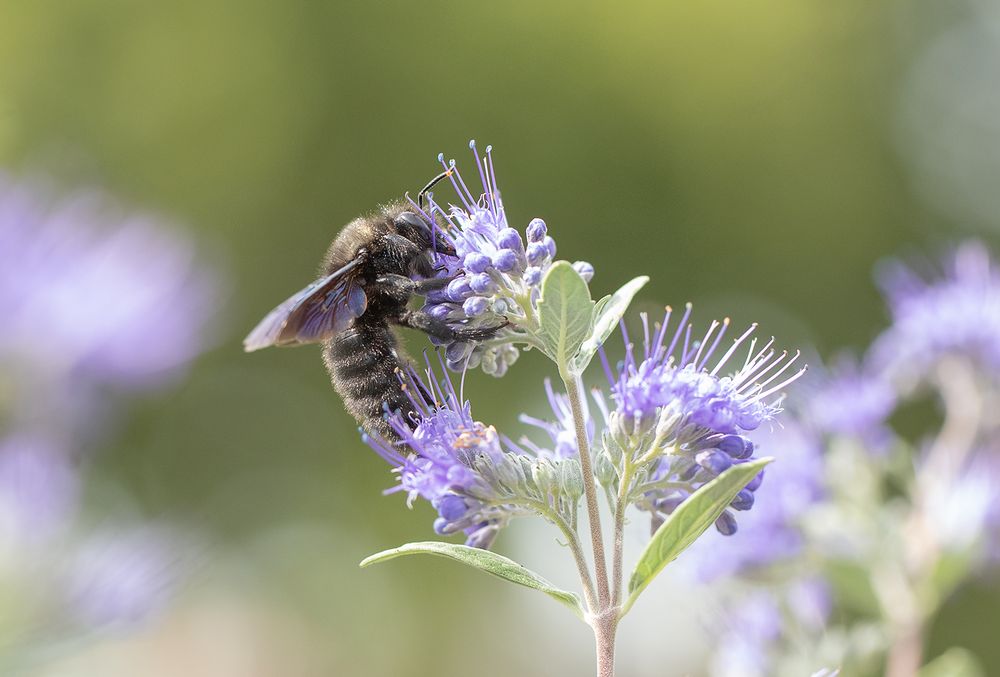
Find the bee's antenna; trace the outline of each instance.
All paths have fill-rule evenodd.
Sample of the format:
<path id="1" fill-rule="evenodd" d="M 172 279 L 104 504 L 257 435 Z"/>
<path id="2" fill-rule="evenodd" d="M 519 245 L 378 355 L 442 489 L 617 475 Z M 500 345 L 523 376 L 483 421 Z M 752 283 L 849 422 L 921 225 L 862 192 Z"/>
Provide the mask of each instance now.
<path id="1" fill-rule="evenodd" d="M 422 188 L 418 195 L 418 207 L 423 208 L 425 195 L 427 195 L 431 188 L 444 179 L 450 177 L 454 171 L 453 169 L 448 169 L 435 177 Z"/>

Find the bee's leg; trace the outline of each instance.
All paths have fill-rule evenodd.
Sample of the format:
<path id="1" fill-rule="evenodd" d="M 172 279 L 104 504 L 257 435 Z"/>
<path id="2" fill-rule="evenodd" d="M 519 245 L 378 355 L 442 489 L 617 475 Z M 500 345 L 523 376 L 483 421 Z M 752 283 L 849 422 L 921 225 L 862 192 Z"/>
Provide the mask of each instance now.
<path id="1" fill-rule="evenodd" d="M 432 278 L 416 281 L 402 275 L 394 274 L 387 274 L 379 277 L 375 280 L 375 285 L 378 290 L 387 294 L 399 301 L 404 302 L 412 295 L 425 295 L 430 292 L 442 289 L 448 285 L 454 277 Z"/>
<path id="2" fill-rule="evenodd" d="M 509 324 L 506 320 L 496 326 L 469 328 L 457 328 L 453 327 L 443 320 L 437 319 L 423 311 L 416 311 L 406 310 L 395 320 L 399 325 L 422 331 L 435 338 L 445 341 L 465 340 L 470 341 L 481 341 L 490 339 L 501 329 Z"/>

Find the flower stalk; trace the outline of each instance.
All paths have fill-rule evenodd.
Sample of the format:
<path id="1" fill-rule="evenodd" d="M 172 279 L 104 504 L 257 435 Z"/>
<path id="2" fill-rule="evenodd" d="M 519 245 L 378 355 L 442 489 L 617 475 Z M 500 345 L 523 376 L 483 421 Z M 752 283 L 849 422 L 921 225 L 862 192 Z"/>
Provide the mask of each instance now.
<path id="1" fill-rule="evenodd" d="M 593 551 L 595 573 L 597 584 L 597 604 L 590 607 L 590 622 L 595 634 L 597 657 L 597 672 L 599 677 L 613 677 L 615 636 L 619 617 L 610 594 L 602 528 L 589 443 L 581 398 L 579 378 L 560 368 L 570 404 L 584 482 L 584 496 L 587 508 Z M 616 539 L 613 560 L 620 569 L 622 539 L 616 522 Z"/>

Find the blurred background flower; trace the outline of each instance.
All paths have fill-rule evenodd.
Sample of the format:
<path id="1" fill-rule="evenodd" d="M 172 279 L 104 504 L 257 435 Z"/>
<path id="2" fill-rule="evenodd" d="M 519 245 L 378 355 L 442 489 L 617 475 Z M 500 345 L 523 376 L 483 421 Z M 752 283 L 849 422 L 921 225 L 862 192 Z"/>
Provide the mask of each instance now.
<path id="1" fill-rule="evenodd" d="M 846 349 L 859 354 L 885 326 L 885 308 L 870 273 L 877 262 L 899 255 L 924 281 L 941 280 L 937 253 L 972 236 L 998 252 L 995 2 L 765 0 L 754 4 L 632 2 L 628 7 L 591 3 L 237 3 L 236 0 L 163 3 L 9 3 L 0 10 L 0 162 L 5 196 L 24 194 L 21 203 L 0 204 L 0 280 L 27 264 L 7 248 L 17 237 L 10 214 L 38 214 L 39 233 L 24 244 L 59 265 L 44 265 L 10 283 L 36 301 L 60 308 L 57 318 L 0 293 L 0 408 L 6 449 L 23 446 L 44 450 L 12 462 L 18 506 L 44 503 L 43 512 L 1 505 L 5 544 L 24 513 L 49 526 L 36 528 L 49 560 L 69 561 L 88 538 L 152 522 L 155 534 L 194 525 L 210 552 L 196 580 L 157 621 L 124 638 L 59 652 L 37 674 L 156 675 L 464 674 L 474 663 L 482 676 L 554 673 L 536 657 L 560 655 L 564 675 L 590 671 L 590 638 L 545 601 L 480 580 L 476 573 L 420 561 L 360 573 L 355 566 L 365 555 L 424 533 L 437 512 L 430 505 L 403 511 L 377 494 L 392 483 L 384 463 L 364 446 L 330 388 L 316 351 L 274 351 L 246 357 L 238 344 L 271 302 L 310 281 L 336 229 L 364 210 L 423 186 L 437 152 L 462 146 L 470 137 L 504 149 L 501 169 L 508 220 L 519 227 L 540 215 L 558 240 L 560 258 L 590 261 L 595 294 L 604 294 L 638 273 L 652 277 L 637 304 L 659 317 L 663 301 L 690 298 L 700 327 L 710 318 L 733 312 L 734 326 L 757 321 L 785 345 L 812 346 L 839 373 L 833 356 Z M 634 675 L 701 674 L 715 635 L 690 620 L 702 608 L 683 575 L 666 573 L 622 624 L 621 672 Z M 1000 651 L 993 636 L 1000 606 L 996 572 L 959 589 L 945 601 L 927 632 L 929 657 L 958 644 L 976 652 L 988 674 L 1000 673 Z M 543 360 L 529 351 L 501 380 L 470 373 L 465 383 L 478 415 L 501 430 L 517 430 L 519 413 L 546 411 Z M 568 588 L 572 570 L 559 577 L 562 554 L 548 529 L 516 521 L 504 535 L 504 548 Z M 941 420 L 928 391 L 893 409 L 891 423 L 915 440 Z M 827 463 L 849 478 L 845 490 L 866 491 L 865 467 L 843 452 Z M 762 494 L 733 540 L 765 516 L 780 493 Z M 815 656 L 848 640 L 835 612 Z M 228 295 L 210 292 L 217 269 L 232 274 Z M 885 407 L 884 393 L 864 390 L 867 414 Z M 648 539 L 648 523 L 635 519 L 630 549 Z M 804 660 L 798 675 L 835 665 Z M 898 532 L 899 522 L 873 525 L 874 534 Z M 118 302 L 92 306 L 110 285 Z M 976 444 L 974 454 L 996 456 L 996 445 Z M 189 238 L 158 218 L 187 223 Z M 132 248 L 156 250 L 136 264 Z M 217 348 L 189 362 L 214 337 Z M 782 456 L 766 439 L 760 452 Z"/>
<path id="2" fill-rule="evenodd" d="M 125 210 L 97 191 L 62 197 L 54 187 L 0 175 L 0 312 L 6 319 L 0 338 L 0 379 L 6 396 L 0 399 L 0 623 L 4 629 L 0 661 L 5 671 L 27 669 L 66 644 L 135 625 L 163 608 L 193 562 L 191 544 L 164 528 L 92 505 L 84 498 L 85 470 L 113 431 L 115 414 L 126 412 L 124 397 L 170 385 L 204 348 L 220 294 L 215 275 L 195 262 L 192 243 L 171 225 L 144 214 Z"/>

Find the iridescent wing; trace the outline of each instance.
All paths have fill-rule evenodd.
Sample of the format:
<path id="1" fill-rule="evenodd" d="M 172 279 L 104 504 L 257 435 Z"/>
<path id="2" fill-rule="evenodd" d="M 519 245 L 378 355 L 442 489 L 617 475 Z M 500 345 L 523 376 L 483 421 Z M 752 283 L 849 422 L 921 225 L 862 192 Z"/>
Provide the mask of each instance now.
<path id="1" fill-rule="evenodd" d="M 244 348 L 248 352 L 271 346 L 291 346 L 324 341 L 346 328 L 351 321 L 365 313 L 367 298 L 356 273 L 362 259 L 355 259 L 330 275 L 315 281 L 286 300 L 269 313 L 250 333 L 244 341 Z"/>

